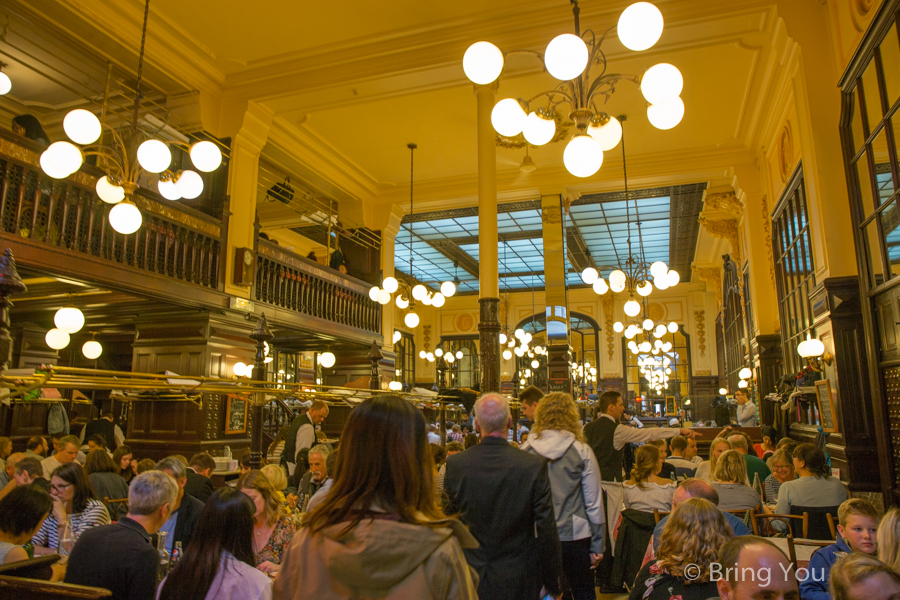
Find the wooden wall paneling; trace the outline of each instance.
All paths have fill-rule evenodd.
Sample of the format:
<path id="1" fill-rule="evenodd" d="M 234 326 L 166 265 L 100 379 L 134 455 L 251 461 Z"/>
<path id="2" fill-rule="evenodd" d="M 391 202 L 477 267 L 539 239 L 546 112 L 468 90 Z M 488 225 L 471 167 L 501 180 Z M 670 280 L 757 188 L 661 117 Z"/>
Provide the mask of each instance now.
<path id="1" fill-rule="evenodd" d="M 711 407 L 712 400 L 714 396 L 718 395 L 719 381 L 719 376 L 694 376 L 692 379 L 693 394 L 691 395 L 692 405 L 692 416 L 694 422 L 701 420 L 706 421 L 710 420 L 714 418 L 713 410 Z"/>
<path id="2" fill-rule="evenodd" d="M 764 399 L 766 395 L 776 390 L 775 382 L 783 375 L 783 351 L 780 334 L 758 335 L 755 339 L 757 349 L 758 367 L 758 379 L 757 384 L 760 414 L 760 424 L 765 425 L 771 425 L 774 421 L 774 411 L 778 409 L 774 404 Z"/>

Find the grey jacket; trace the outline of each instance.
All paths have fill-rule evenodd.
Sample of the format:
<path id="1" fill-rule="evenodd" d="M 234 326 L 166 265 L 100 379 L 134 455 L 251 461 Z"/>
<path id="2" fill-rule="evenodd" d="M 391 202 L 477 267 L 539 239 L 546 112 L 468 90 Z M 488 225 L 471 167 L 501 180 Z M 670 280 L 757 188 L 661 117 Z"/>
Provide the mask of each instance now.
<path id="1" fill-rule="evenodd" d="M 591 446 L 576 440 L 572 432 L 553 430 L 544 430 L 537 436 L 530 436 L 520 449 L 547 459 L 555 514 L 560 541 L 573 541 L 591 537 L 591 553 L 604 553 L 605 518 L 600 483 L 601 479 L 598 465 Z"/>

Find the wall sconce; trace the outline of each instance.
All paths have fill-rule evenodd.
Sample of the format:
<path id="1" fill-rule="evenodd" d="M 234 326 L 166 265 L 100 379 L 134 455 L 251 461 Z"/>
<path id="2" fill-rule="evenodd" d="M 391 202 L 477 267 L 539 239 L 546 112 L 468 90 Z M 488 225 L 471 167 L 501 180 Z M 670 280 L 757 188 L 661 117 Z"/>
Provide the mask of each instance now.
<path id="1" fill-rule="evenodd" d="M 799 355 L 806 360 L 809 367 L 818 373 L 822 370 L 821 363 L 823 362 L 829 366 L 833 363 L 833 356 L 825 351 L 824 345 L 820 340 L 812 338 L 809 333 L 807 339 L 799 343 L 797 349 Z"/>
<path id="2" fill-rule="evenodd" d="M 748 388 L 752 379 L 753 374 L 751 369 L 747 367 L 743 367 L 739 372 L 740 382 L 739 380 L 738 386 L 740 389 L 744 389 Z"/>

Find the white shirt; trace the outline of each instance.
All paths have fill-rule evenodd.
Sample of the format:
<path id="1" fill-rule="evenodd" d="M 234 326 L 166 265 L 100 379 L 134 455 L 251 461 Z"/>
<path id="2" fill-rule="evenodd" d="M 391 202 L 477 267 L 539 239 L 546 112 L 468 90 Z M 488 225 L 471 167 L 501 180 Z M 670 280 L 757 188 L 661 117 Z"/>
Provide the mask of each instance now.
<path id="1" fill-rule="evenodd" d="M 116 447 L 124 444 L 125 438 L 122 431 L 118 425 L 114 425 L 114 435 Z M 79 437 L 79 446 L 85 445 L 85 439 L 84 441 L 86 427 L 82 427 Z"/>
<path id="2" fill-rule="evenodd" d="M 618 424 L 615 430 L 613 441 L 615 450 L 619 450 L 629 443 L 647 442 L 652 440 L 669 439 L 679 434 L 680 430 L 675 428 L 649 428 L 639 429 L 623 425 L 619 423 L 610 415 L 603 413 L 599 416 L 610 419 Z"/>
<path id="3" fill-rule="evenodd" d="M 429 444 L 434 444 L 441 445 L 441 440 L 440 436 L 436 433 L 429 431 L 427 434 L 427 439 Z"/>
<path id="4" fill-rule="evenodd" d="M 738 425 L 741 427 L 753 427 L 757 425 L 757 418 L 758 410 L 756 406 L 752 401 L 749 400 L 743 404 L 739 404 L 737 408 L 737 415 Z"/>

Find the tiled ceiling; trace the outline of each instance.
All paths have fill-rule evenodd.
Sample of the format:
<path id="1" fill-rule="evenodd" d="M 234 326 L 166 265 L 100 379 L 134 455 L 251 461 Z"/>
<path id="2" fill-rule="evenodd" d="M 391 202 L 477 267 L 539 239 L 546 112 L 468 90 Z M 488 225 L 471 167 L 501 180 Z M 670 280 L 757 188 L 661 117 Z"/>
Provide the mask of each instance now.
<path id="1" fill-rule="evenodd" d="M 614 267 L 627 258 L 630 238 L 632 254 L 642 254 L 647 262 L 660 260 L 679 270 L 684 281 L 689 281 L 691 262 L 697 237 L 697 224 L 704 184 L 632 191 L 626 203 L 624 192 L 583 196 L 571 204 L 566 220 L 566 280 L 569 287 L 583 286 L 579 273 L 588 266 Z M 478 237 L 478 208 L 474 207 L 407 215 L 395 240 L 395 269 L 436 288 L 441 282 L 459 278 L 458 293 L 476 293 L 478 289 L 479 242 Z M 541 200 L 498 205 L 498 258 L 501 292 L 544 288 L 544 272 Z M 673 231 L 683 239 L 673 244 Z"/>

